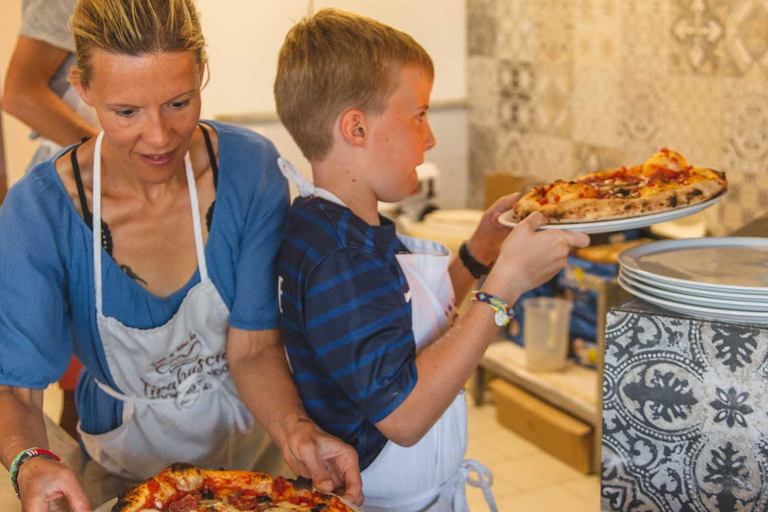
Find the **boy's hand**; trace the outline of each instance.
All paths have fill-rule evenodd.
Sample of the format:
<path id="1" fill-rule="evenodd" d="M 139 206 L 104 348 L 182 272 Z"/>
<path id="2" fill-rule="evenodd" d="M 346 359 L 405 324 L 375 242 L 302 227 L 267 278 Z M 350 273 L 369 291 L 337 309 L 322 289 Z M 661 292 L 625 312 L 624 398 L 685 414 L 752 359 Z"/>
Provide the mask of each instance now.
<path id="1" fill-rule="evenodd" d="M 513 207 L 520 197 L 520 193 L 513 193 L 497 200 L 484 214 L 479 224 L 471 237 L 467 242 L 470 253 L 481 263 L 488 265 L 497 259 L 503 242 L 511 230 L 498 222 L 499 216 Z"/>
<path id="2" fill-rule="evenodd" d="M 556 275 L 567 264 L 567 257 L 573 247 L 586 247 L 590 242 L 587 234 L 556 229 L 536 231 L 545 222 L 542 213 L 534 212 L 518 224 L 504 241 L 498 259 L 483 288 L 486 292 L 496 295 L 510 303 L 514 302 L 523 293 L 544 283 Z"/>
<path id="3" fill-rule="evenodd" d="M 289 437 L 287 446 L 283 448 L 283 455 L 285 460 L 294 472 L 302 476 L 312 479 L 315 487 L 322 492 L 337 492 L 345 499 L 356 505 L 361 505 L 363 501 L 362 486 L 357 454 L 353 448 L 337 438 L 323 431 L 312 421 L 307 419 L 299 421 Z"/>

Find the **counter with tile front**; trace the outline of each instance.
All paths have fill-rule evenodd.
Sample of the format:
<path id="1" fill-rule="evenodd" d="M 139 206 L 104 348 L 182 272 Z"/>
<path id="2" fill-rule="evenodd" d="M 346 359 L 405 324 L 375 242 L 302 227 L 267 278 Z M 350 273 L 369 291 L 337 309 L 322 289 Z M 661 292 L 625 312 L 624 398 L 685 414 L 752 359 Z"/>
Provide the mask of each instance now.
<path id="1" fill-rule="evenodd" d="M 606 327 L 604 365 L 601 511 L 768 511 L 768 327 L 705 321 L 673 313 L 635 299 L 611 310 Z"/>

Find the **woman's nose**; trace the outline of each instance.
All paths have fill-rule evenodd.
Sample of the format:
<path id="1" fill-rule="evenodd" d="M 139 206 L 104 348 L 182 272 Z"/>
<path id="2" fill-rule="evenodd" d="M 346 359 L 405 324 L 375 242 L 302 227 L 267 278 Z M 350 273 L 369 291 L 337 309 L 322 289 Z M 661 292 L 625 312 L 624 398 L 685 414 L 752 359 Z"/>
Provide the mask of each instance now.
<path id="1" fill-rule="evenodd" d="M 144 140 L 153 146 L 159 148 L 165 148 L 170 141 L 169 130 L 162 115 L 150 115 L 147 120 L 144 130 L 143 136 Z"/>

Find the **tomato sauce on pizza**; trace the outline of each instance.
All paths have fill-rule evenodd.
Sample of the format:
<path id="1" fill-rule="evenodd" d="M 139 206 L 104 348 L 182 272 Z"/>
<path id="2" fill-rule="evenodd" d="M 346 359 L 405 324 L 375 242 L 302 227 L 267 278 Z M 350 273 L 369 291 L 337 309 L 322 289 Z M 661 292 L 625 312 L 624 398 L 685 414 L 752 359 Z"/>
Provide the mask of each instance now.
<path id="1" fill-rule="evenodd" d="M 713 198 L 723 192 L 727 186 L 724 173 L 716 170 L 693 167 L 677 152 L 664 148 L 651 157 L 642 165 L 595 172 L 566 181 L 558 180 L 545 186 L 535 188 L 520 198 L 514 209 L 514 216 L 519 221 L 535 211 L 541 212 L 549 223 L 607 220 L 631 217 L 670 210 L 697 203 Z"/>

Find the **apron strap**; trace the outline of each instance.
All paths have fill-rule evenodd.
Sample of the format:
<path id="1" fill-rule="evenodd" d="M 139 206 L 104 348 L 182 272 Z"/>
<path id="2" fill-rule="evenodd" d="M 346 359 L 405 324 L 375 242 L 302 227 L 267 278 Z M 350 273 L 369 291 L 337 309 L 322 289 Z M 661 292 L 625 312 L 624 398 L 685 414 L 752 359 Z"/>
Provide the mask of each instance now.
<path id="1" fill-rule="evenodd" d="M 482 491 L 490 512 L 498 512 L 498 508 L 495 501 L 493 494 L 490 488 L 493 484 L 493 476 L 486 466 L 474 459 L 467 459 L 462 462 L 460 470 L 464 482 L 473 487 L 479 487 Z M 458 485 L 454 495 L 454 507 L 459 503 L 466 503 L 466 490 L 464 485 Z M 476 478 L 471 475 L 474 473 L 478 476 Z"/>
<path id="2" fill-rule="evenodd" d="M 101 164 L 102 144 L 105 131 L 101 131 L 96 138 L 94 150 L 93 175 L 93 212 L 92 216 L 93 236 L 94 287 L 95 293 L 95 306 L 98 314 L 103 314 L 102 310 L 103 300 L 102 250 L 101 197 Z M 184 157 L 186 177 L 189 190 L 195 238 L 195 242 L 199 273 L 201 282 L 208 279 L 207 267 L 202 234 L 197 191 L 190 157 L 188 152 Z"/>
<path id="3" fill-rule="evenodd" d="M 281 157 L 278 160 L 278 165 L 282 173 L 287 180 L 293 183 L 297 188 L 301 197 L 306 197 L 313 196 L 322 198 L 339 205 L 346 207 L 345 203 L 334 194 L 326 190 L 316 186 L 311 182 L 305 179 L 292 163 Z"/>

